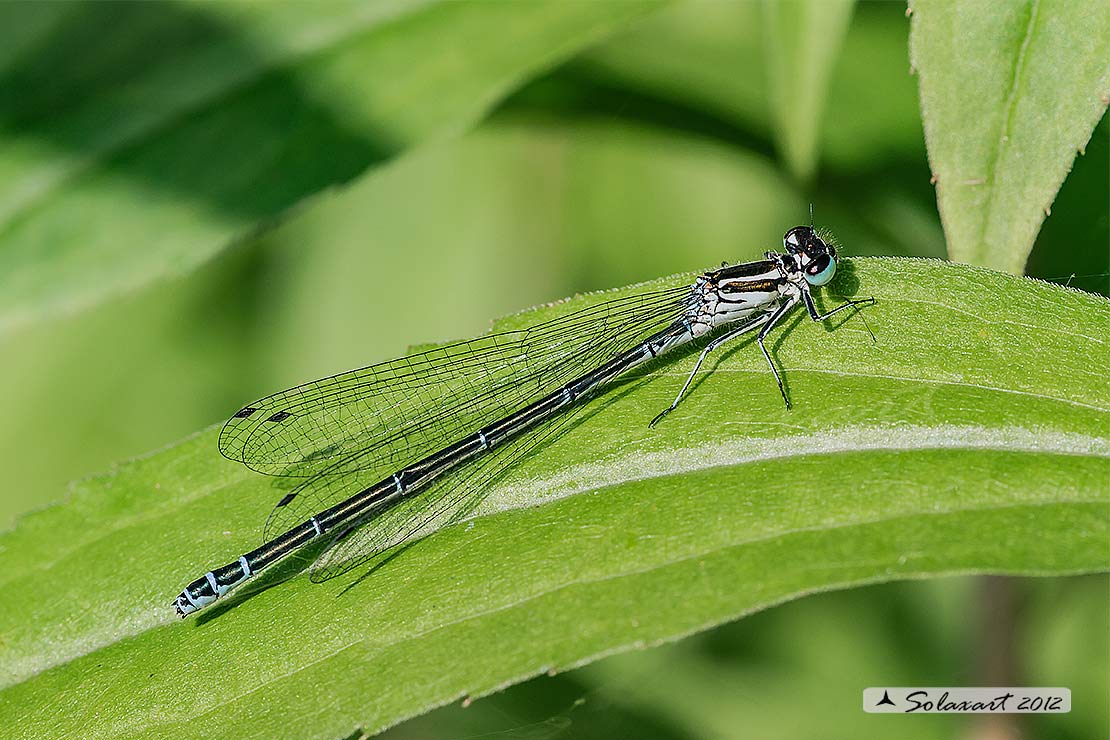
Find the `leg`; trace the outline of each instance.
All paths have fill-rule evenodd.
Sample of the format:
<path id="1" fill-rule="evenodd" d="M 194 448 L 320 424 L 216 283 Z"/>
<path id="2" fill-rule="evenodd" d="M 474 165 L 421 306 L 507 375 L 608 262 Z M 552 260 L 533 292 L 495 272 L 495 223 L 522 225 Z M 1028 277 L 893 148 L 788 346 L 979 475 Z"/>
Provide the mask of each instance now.
<path id="1" fill-rule="evenodd" d="M 793 302 L 785 303 L 773 314 L 759 334 L 757 340 L 762 351 L 775 376 L 779 389 L 787 408 L 792 408 L 787 396 L 778 370 L 765 346 L 764 341 L 767 336 L 774 327 L 797 302 L 796 298 Z M 854 306 L 874 304 L 874 298 L 869 298 L 860 300 L 848 301 L 834 309 L 824 314 L 819 314 L 808 290 L 802 290 L 801 299 L 813 321 L 822 321 L 843 310 Z M 868 331 L 874 342 L 874 337 L 868 326 Z"/>
<path id="2" fill-rule="evenodd" d="M 810 316 L 813 321 L 822 321 L 843 310 L 855 306 L 875 304 L 874 298 L 869 298 L 858 300 L 850 300 L 831 310 L 824 314 L 819 314 L 811 296 L 808 290 L 803 290 L 802 297 L 804 303 Z M 869 327 L 867 332 L 871 333 Z M 872 333 L 872 338 L 874 342 L 874 336 Z"/>
<path id="3" fill-rule="evenodd" d="M 770 354 L 765 346 L 764 341 L 771 331 L 791 309 L 797 305 L 797 298 L 784 303 L 771 315 L 757 337 L 757 341 L 773 373 L 787 409 L 792 408 L 785 392 L 781 377 Z M 802 295 L 807 296 L 807 292 Z"/>
<path id="4" fill-rule="evenodd" d="M 694 377 L 708 354 L 713 350 L 729 340 L 748 332 L 769 321 L 768 314 L 761 314 L 760 316 L 745 323 L 733 330 L 714 339 L 704 348 L 695 365 L 672 404 L 661 412 L 651 420 L 648 427 L 654 427 L 666 414 L 675 409 L 687 391 Z"/>

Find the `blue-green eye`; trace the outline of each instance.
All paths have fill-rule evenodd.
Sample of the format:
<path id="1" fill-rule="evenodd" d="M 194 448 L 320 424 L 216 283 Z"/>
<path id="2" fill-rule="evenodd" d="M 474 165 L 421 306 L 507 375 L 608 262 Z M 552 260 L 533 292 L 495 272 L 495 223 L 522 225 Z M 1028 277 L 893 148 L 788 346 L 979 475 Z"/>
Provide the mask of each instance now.
<path id="1" fill-rule="evenodd" d="M 819 286 L 824 285 L 831 281 L 836 272 L 836 262 L 828 254 L 823 254 L 816 259 L 810 265 L 805 268 L 805 278 L 808 283 L 814 286 Z"/>

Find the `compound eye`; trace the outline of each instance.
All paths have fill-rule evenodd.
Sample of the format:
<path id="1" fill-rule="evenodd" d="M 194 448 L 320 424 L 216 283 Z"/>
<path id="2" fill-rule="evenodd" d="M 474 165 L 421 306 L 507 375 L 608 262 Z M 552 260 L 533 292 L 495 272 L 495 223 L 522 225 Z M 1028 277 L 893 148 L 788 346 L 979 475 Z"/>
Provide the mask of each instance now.
<path id="1" fill-rule="evenodd" d="M 804 226 L 799 226 L 793 228 L 786 233 L 783 239 L 784 246 L 790 253 L 799 253 L 812 236 L 812 229 Z"/>
<path id="2" fill-rule="evenodd" d="M 806 267 L 804 273 L 805 278 L 808 283 L 814 286 L 821 286 L 830 282 L 835 274 L 836 268 L 836 263 L 829 254 L 822 254 Z"/>

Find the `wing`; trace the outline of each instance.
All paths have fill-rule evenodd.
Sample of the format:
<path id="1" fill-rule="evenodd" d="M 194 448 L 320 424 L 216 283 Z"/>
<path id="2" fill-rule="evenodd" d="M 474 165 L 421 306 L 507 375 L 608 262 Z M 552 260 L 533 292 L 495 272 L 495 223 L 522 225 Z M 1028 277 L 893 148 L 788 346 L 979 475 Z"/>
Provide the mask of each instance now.
<path id="1" fill-rule="evenodd" d="M 366 563 L 382 553 L 407 542 L 419 539 L 463 519 L 475 509 L 491 491 L 491 485 L 510 468 L 534 449 L 558 436 L 587 405 L 579 404 L 568 409 L 546 423 L 514 439 L 435 481 L 428 488 L 372 513 L 362 520 L 354 523 L 338 534 L 334 543 L 321 553 L 311 568 L 311 580 L 322 581 L 334 577 Z"/>
<path id="2" fill-rule="evenodd" d="M 688 290 L 687 285 L 614 299 L 523 330 L 494 334 L 307 383 L 262 399 L 243 408 L 224 425 L 218 445 L 223 455 L 265 474 L 305 477 L 341 474 L 356 470 L 387 474 L 430 453 L 452 439 L 471 432 L 548 393 L 595 364 L 608 358 L 681 315 Z"/>
<path id="3" fill-rule="evenodd" d="M 596 320 L 568 322 L 570 337 L 551 330 L 551 321 L 533 336 L 544 338 L 547 345 L 537 344 L 536 354 L 543 360 L 517 374 L 483 385 L 473 384 L 471 395 L 458 391 L 436 395 L 452 400 L 439 409 L 431 409 L 423 419 L 397 418 L 400 433 L 382 435 L 386 440 L 381 447 L 368 446 L 348 452 L 285 495 L 271 511 L 263 535 L 268 540 L 421 458 L 555 390 L 616 355 L 638 344 L 643 338 L 670 324 L 683 309 L 678 304 L 674 310 L 658 310 L 655 298 L 639 304 L 622 300 L 619 312 L 610 302 L 605 313 L 589 315 Z M 478 460 L 504 460 L 510 443 L 483 454 Z M 421 498 L 430 491 L 416 491 L 411 499 Z M 526 338 L 530 346 L 536 339 Z"/>

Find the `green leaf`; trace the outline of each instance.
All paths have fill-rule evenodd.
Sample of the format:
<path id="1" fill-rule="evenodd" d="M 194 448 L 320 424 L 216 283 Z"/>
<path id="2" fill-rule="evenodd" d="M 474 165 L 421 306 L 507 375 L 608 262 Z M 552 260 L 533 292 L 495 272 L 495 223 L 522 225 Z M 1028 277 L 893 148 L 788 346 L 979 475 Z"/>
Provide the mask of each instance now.
<path id="1" fill-rule="evenodd" d="M 891 167 L 892 161 L 904 160 L 906 169 L 914 167 L 924 149 L 916 85 L 909 73 L 905 10 L 896 3 L 862 3 L 852 11 L 849 3 L 804 8 L 809 14 L 837 13 L 836 22 L 848 22 L 842 40 L 830 38 L 823 26 L 803 43 L 795 36 L 802 30 L 783 14 L 804 11 L 794 6 L 765 8 L 754 2 L 723 3 L 718 0 L 687 0 L 671 5 L 578 56 L 569 66 L 578 74 L 624 90 L 633 90 L 690 111 L 699 112 L 734 127 L 734 140 L 745 141 L 757 135 L 759 145 L 770 140 L 784 107 L 799 101 L 786 98 L 809 94 L 807 130 L 793 135 L 812 136 L 814 127 L 821 141 L 799 140 L 799 148 L 818 150 L 826 165 L 838 170 L 855 172 L 876 166 Z M 771 62 L 777 75 L 807 75 L 793 78 L 794 91 L 776 100 L 777 110 L 771 111 Z M 763 26 L 772 23 L 786 37 L 772 47 Z M 806 69 L 795 69 L 803 60 L 794 53 L 800 47 L 807 49 Z M 627 99 L 619 100 L 620 110 L 636 112 Z M 817 42 L 823 56 L 819 58 L 807 44 Z M 802 83 L 822 86 L 814 92 L 805 90 Z M 818 99 L 828 98 L 824 116 Z M 788 116 L 785 125 L 798 125 Z"/>
<path id="2" fill-rule="evenodd" d="M 619 87 L 658 97 L 671 103 L 707 112 L 739 127 L 767 135 L 771 127 L 764 63 L 760 6 L 754 2 L 720 2 L 716 0 L 687 0 L 674 3 L 582 54 L 571 63 L 574 68 Z"/>
<path id="3" fill-rule="evenodd" d="M 546 1 L 529 3 L 428 3 L 94 4 L 6 5 L 0 8 L 0 27 L 8 44 L 0 58 L 0 135 L 0 333 L 45 315 L 72 311 L 160 278 L 187 272 L 313 192 L 341 183 L 419 143 L 458 132 L 478 120 L 513 87 L 659 6 L 655 0 L 615 3 L 566 3 Z"/>
<path id="4" fill-rule="evenodd" d="M 819 155 L 818 147 L 830 77 L 849 25 L 854 0 L 764 0 L 765 49 L 777 146 L 789 170 L 800 182 L 808 182 L 815 173 Z"/>
<path id="5" fill-rule="evenodd" d="M 256 545 L 260 523 L 283 487 L 217 457 L 214 429 L 80 485 L 68 503 L 28 516 L 0 541 L 0 714 L 21 737 L 176 738 L 202 725 L 209 736 L 334 738 L 361 726 L 373 730 L 465 695 L 486 693 L 544 670 L 568 668 L 601 655 L 677 637 L 813 591 L 869 582 L 961 572 L 1056 574 L 1106 569 L 1109 554 L 1110 392 L 1105 381 L 1110 305 L 1105 299 L 1031 280 L 935 261 L 892 259 L 848 260 L 829 292 L 875 296 L 865 315 L 877 341 L 871 342 L 859 316 L 833 321 L 827 332 L 798 315 L 772 341 L 796 408 L 785 411 L 763 359 L 750 343 L 721 351 L 678 410 L 652 431 L 645 422 L 669 401 L 694 362 L 690 353 L 609 391 L 570 432 L 526 460 L 495 486 L 476 518 L 419 541 L 367 576 L 359 571 L 316 585 L 302 574 L 180 623 L 168 603 L 188 580 Z M 613 296 L 610 291 L 539 309 L 501 321 L 501 328 L 528 325 Z"/>
<path id="6" fill-rule="evenodd" d="M 916 82 L 911 74 L 908 59 L 908 24 L 902 4 L 867 2 L 856 6 L 829 82 L 827 109 L 820 129 L 822 166 L 828 171 L 859 173 L 881 167 L 883 174 L 860 179 L 862 184 L 870 181 L 876 188 L 889 187 L 892 175 L 913 176 L 915 185 L 920 185 L 918 170 L 925 168 L 925 151 Z M 935 201 L 930 207 L 935 219 Z"/>
<path id="7" fill-rule="evenodd" d="M 1039 229 L 1076 155 L 1084 148 L 1110 100 L 1110 16 L 1104 3 L 1078 3 L 1065 0 L 1030 0 L 999 3 L 959 3 L 927 0 L 912 0 L 911 60 L 919 75 L 922 116 L 939 207 L 952 259 L 1015 273 L 1022 272 Z"/>

